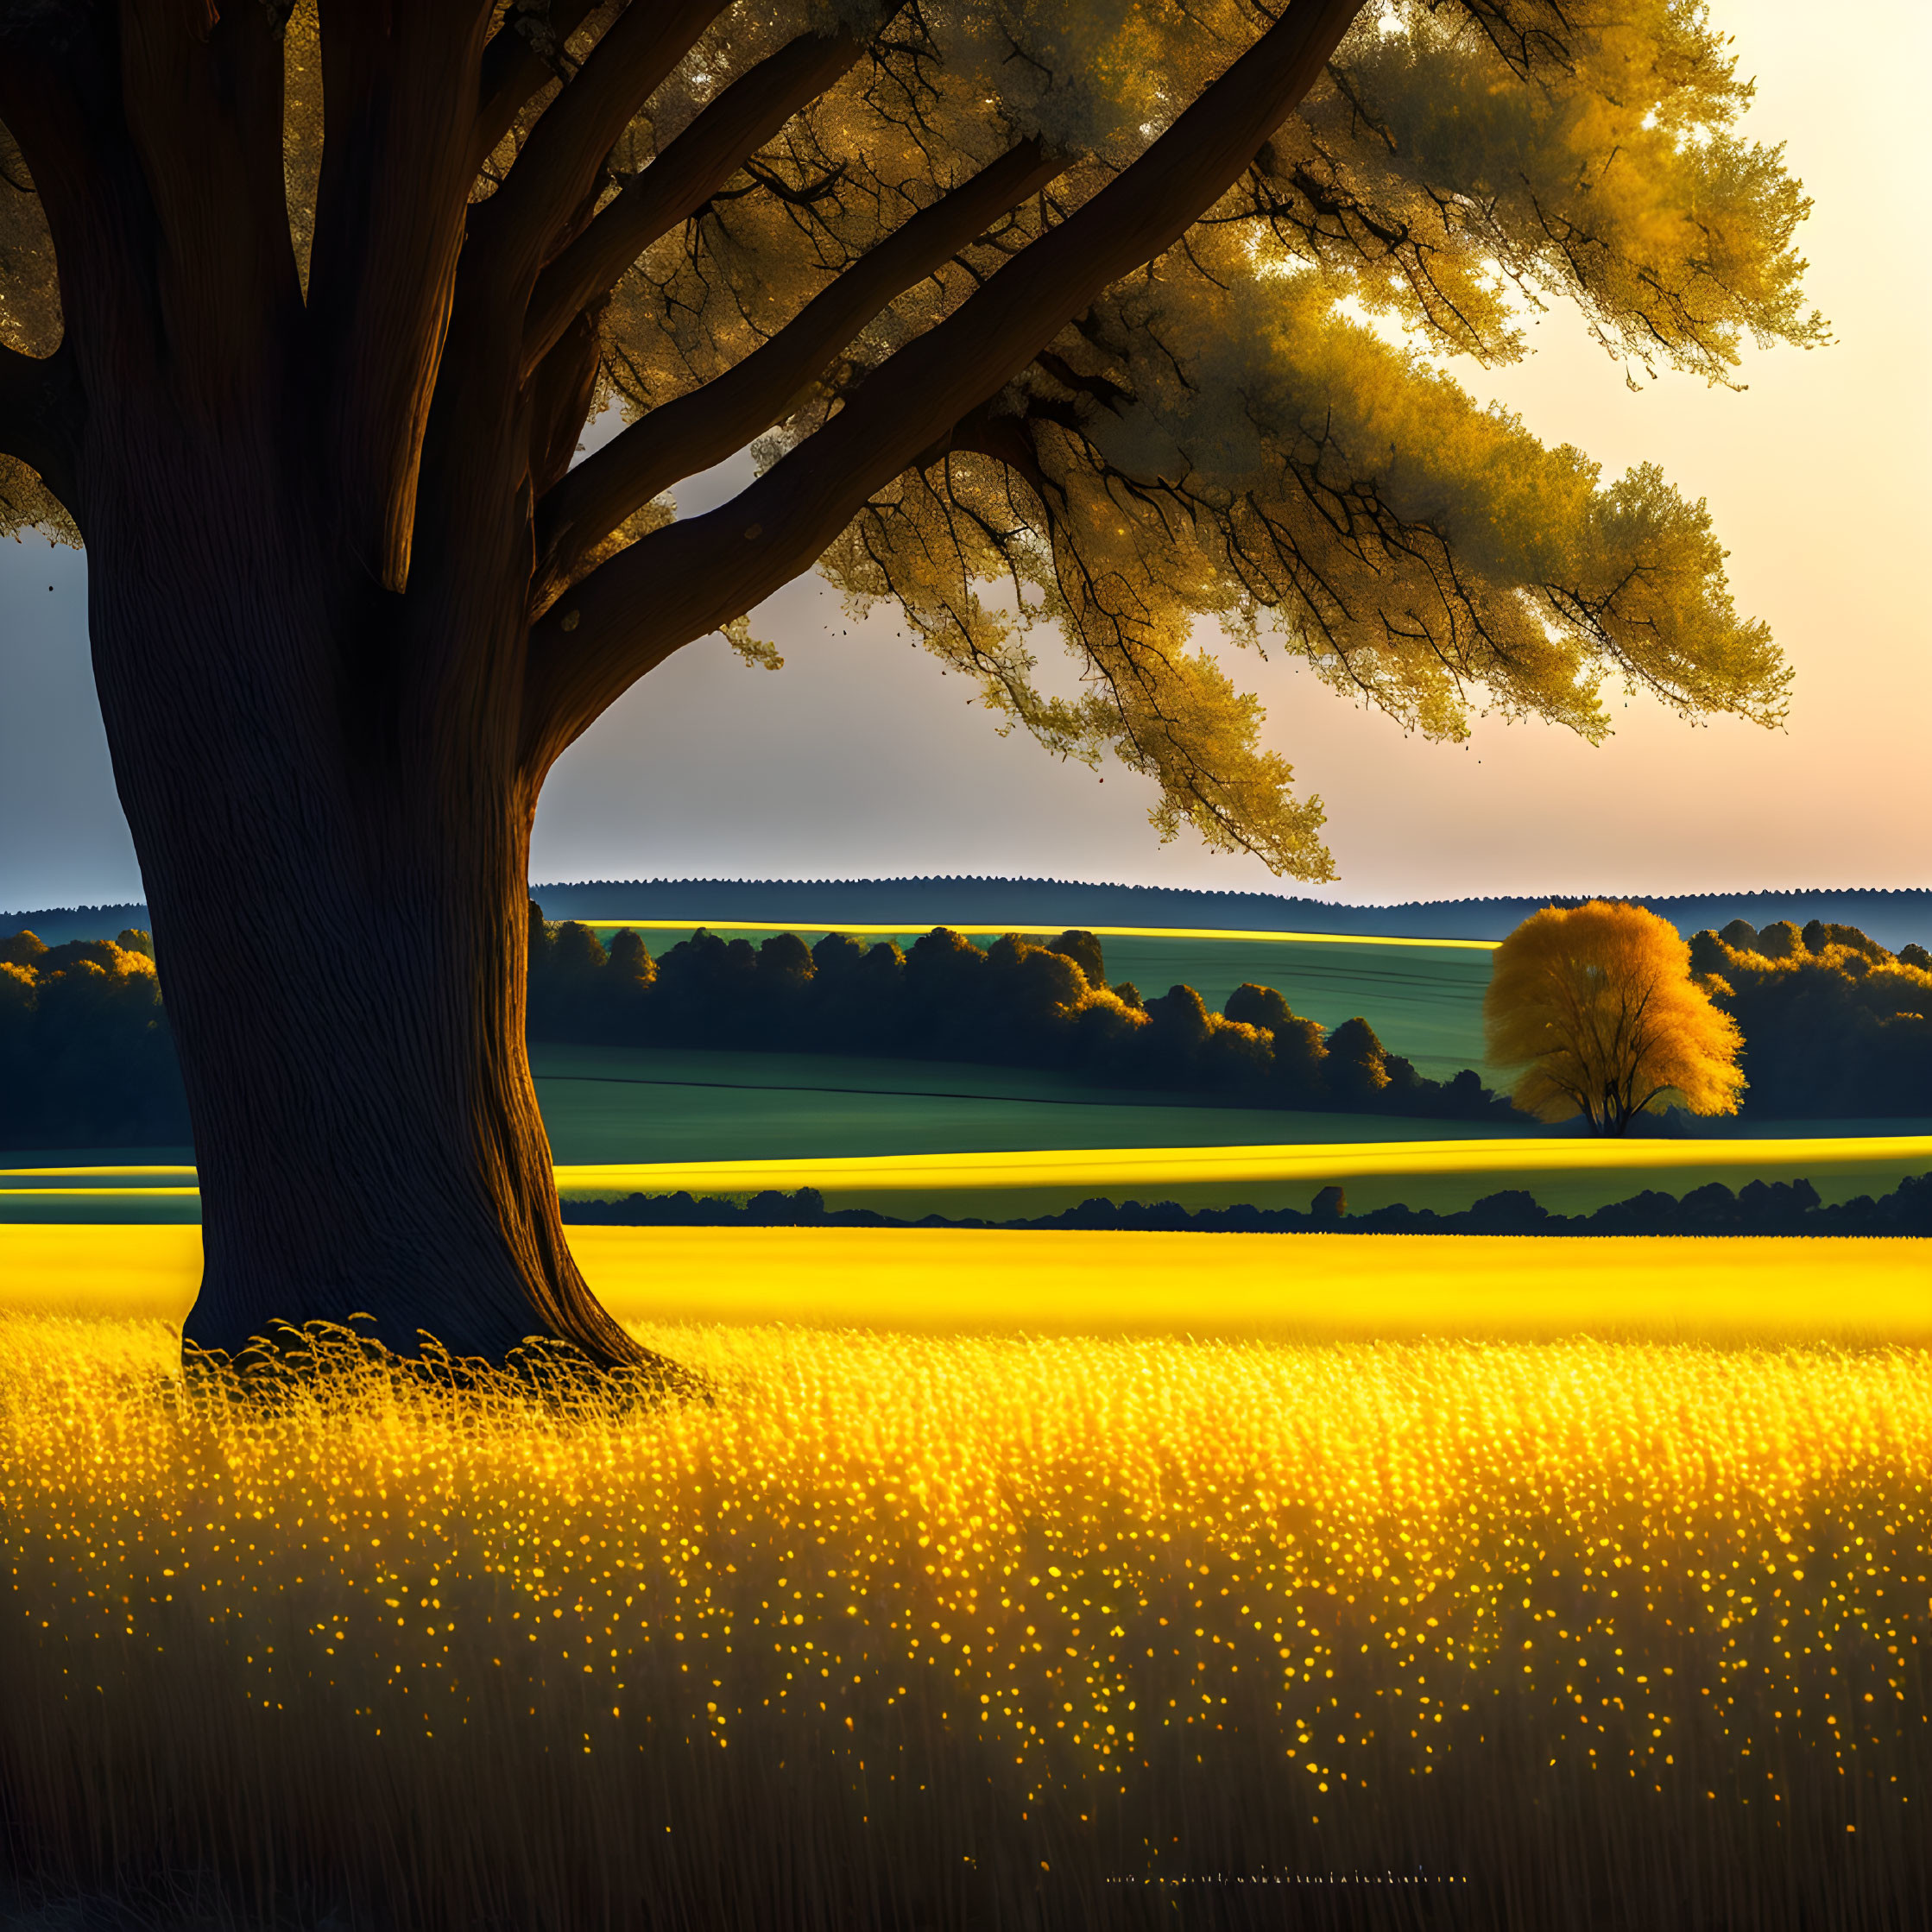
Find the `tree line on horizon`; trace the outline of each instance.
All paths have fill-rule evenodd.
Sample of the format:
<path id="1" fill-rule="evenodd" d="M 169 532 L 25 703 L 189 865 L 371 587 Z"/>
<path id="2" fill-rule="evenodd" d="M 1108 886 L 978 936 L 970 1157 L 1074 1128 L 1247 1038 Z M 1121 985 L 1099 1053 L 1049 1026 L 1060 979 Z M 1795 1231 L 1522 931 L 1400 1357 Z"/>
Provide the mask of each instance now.
<path id="1" fill-rule="evenodd" d="M 1691 965 L 1715 1006 L 1736 1022 L 1746 1040 L 1744 1117 L 1758 1119 L 1893 1117 L 1932 1113 L 1932 953 L 1913 943 L 1893 953 L 1854 926 L 1813 920 L 1802 928 L 1785 919 L 1756 928 L 1740 918 L 1717 931 L 1701 931 L 1689 941 Z"/>
<path id="2" fill-rule="evenodd" d="M 1491 1064 L 1514 1070 L 1510 1098 L 1517 1108 L 1553 1124 L 1581 1116 L 1593 1133 L 1621 1135 L 1657 1104 L 1705 1117 L 1736 1114 L 1746 1081 L 1739 1063 L 1745 1042 L 1737 1023 L 1714 1004 L 1710 991 L 1694 972 L 1689 948 L 1669 921 L 1632 902 L 1593 900 L 1573 908 L 1548 905 L 1526 919 L 1493 950 L 1484 1002 L 1485 1051 Z"/>
<path id="3" fill-rule="evenodd" d="M 547 923 L 531 904 L 527 1030 L 531 1039 L 617 1045 L 780 1051 L 962 1061 L 1073 1072 L 1102 1084 L 1272 1106 L 1472 1119 L 1509 1111 L 1472 1070 L 1437 1083 L 1387 1050 L 1362 1018 L 1329 1030 L 1294 1013 L 1274 989 L 1245 985 L 1215 1013 L 1190 986 L 1146 1000 L 1132 984 L 1108 985 L 1101 943 L 1091 932 L 1070 931 L 1041 945 L 1009 934 L 986 949 L 939 927 L 906 950 L 831 935 L 810 949 L 795 933 L 775 934 L 758 947 L 703 931 L 654 960 L 635 931 L 618 931 L 608 950 L 592 930 L 575 922 Z M 85 938 L 49 948 L 29 931 L 0 938 L 0 1145 L 50 1147 L 187 1141 L 191 1136 L 186 1102 L 146 931 L 128 928 L 114 941 Z"/>
<path id="4" fill-rule="evenodd" d="M 982 949 L 957 931 L 937 926 L 906 949 L 831 932 L 810 947 L 794 932 L 774 933 L 757 945 L 701 930 L 655 960 L 635 931 L 619 930 L 607 949 L 593 929 L 575 921 L 548 923 L 531 903 L 527 1026 L 530 1039 L 622 1045 L 752 1049 L 981 1063 L 1072 1073 L 1104 1085 L 1222 1098 L 1260 1106 L 1475 1120 L 1509 1111 L 1470 1069 L 1439 1083 L 1384 1046 L 1366 1019 L 1350 1018 L 1330 1030 L 1293 1013 L 1279 991 L 1249 983 L 1236 988 L 1218 1013 L 1185 984 L 1147 998 L 1132 982 L 1108 983 L 1102 944 L 1090 931 L 1073 930 L 1041 943 L 1009 932 Z"/>
<path id="5" fill-rule="evenodd" d="M 841 920 L 919 927 L 928 915 L 918 900 L 944 899 L 931 910 L 983 923 L 1026 916 L 1030 931 L 1067 915 L 1102 925 L 1195 925 L 1462 938 L 1497 938 L 1496 919 L 1519 920 L 1542 906 L 1576 907 L 1595 900 L 1638 904 L 1683 927 L 1700 913 L 1714 924 L 1726 912 L 1758 919 L 1932 919 L 1932 890 L 1918 887 L 1765 889 L 1676 893 L 1474 893 L 1377 902 L 1333 900 L 1262 891 L 1121 884 L 989 874 L 908 874 L 883 878 L 582 880 L 532 884 L 547 905 L 564 900 L 563 917 L 597 916 L 599 920 L 753 922 L 827 931 Z M 1480 931 L 1452 916 L 1480 910 L 1493 916 Z M 1354 921 L 1373 915 L 1376 924 L 1361 928 Z"/>
<path id="6" fill-rule="evenodd" d="M 1706 1116 L 1744 1114 L 1756 1120 L 1897 1117 L 1932 1113 L 1932 955 L 1916 944 L 1893 953 L 1856 927 L 1813 919 L 1802 929 L 1788 919 L 1754 927 L 1744 919 L 1683 941 L 1668 921 L 1635 902 L 1591 901 L 1573 909 L 1550 905 L 1529 917 L 1495 949 L 1484 1006 L 1487 1064 L 1512 1073 L 1513 1104 L 1551 1123 L 1582 1116 L 1592 1132 L 1619 1134 L 1655 1104 Z"/>
<path id="7" fill-rule="evenodd" d="M 759 946 L 704 931 L 653 959 L 635 931 L 618 931 L 608 949 L 588 926 L 546 921 L 532 903 L 527 1018 L 531 1039 L 594 1044 L 744 1048 L 959 1060 L 1066 1070 L 1108 1084 L 1279 1107 L 1478 1120 L 1511 1113 L 1469 1070 L 1446 1083 L 1427 1080 L 1357 1018 L 1326 1032 L 1269 988 L 1244 985 L 1215 1013 L 1190 987 L 1146 999 L 1131 983 L 1108 984 L 1101 941 L 1076 930 L 1040 944 L 1009 934 L 986 949 L 940 927 L 907 950 L 832 935 L 810 948 L 794 933 L 776 934 Z M 1899 1117 L 1932 1111 L 1932 954 L 1916 944 L 1892 953 L 1855 927 L 1818 921 L 1752 926 L 1743 919 L 1689 942 L 1697 980 L 1744 1034 L 1744 1119 Z M 83 938 L 50 948 L 26 931 L 0 939 L 0 1145 L 44 1147 L 185 1143 L 191 1136 L 186 1100 L 146 931 L 129 928 L 114 941 Z"/>
<path id="8" fill-rule="evenodd" d="M 631 1194 L 616 1201 L 565 1199 L 562 1211 L 568 1224 L 666 1227 L 769 1227 L 780 1226 L 935 1227 L 1071 1231 L 1547 1235 L 1932 1236 L 1932 1173 L 1903 1178 L 1888 1193 L 1827 1204 L 1809 1180 L 1749 1182 L 1739 1191 L 1713 1181 L 1678 1196 L 1655 1189 L 1570 1216 L 1547 1209 L 1525 1189 L 1506 1190 L 1478 1199 L 1468 1209 L 1443 1212 L 1398 1203 L 1351 1215 L 1342 1187 L 1323 1187 L 1306 1210 L 1242 1204 L 1190 1209 L 1171 1200 L 1151 1203 L 1093 1197 L 1060 1211 L 1003 1219 L 930 1214 L 912 1220 L 862 1207 L 830 1208 L 818 1189 L 764 1190 L 748 1197 Z"/>
<path id="9" fill-rule="evenodd" d="M 28 930 L 0 938 L 0 1146 L 55 1147 L 114 1144 L 176 1144 L 190 1139 L 187 1103 L 155 974 L 151 937 L 130 927 L 115 940 L 79 939 L 50 948 Z"/>

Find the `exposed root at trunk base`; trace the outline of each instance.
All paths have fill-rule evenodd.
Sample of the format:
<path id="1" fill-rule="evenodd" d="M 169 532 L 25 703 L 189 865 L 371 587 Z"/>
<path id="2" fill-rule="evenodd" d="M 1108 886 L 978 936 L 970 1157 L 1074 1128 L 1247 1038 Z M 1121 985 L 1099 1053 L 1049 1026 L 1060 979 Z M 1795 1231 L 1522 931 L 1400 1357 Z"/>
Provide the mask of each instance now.
<path id="1" fill-rule="evenodd" d="M 717 1392 L 712 1380 L 653 1351 L 640 1350 L 637 1361 L 605 1365 L 573 1343 L 546 1336 L 530 1336 L 498 1364 L 479 1356 L 456 1356 L 425 1334 L 418 1353 L 403 1354 L 346 1324 L 319 1321 L 302 1324 L 281 1323 L 237 1354 L 184 1342 L 180 1400 L 190 1411 L 232 1404 L 270 1411 L 306 1403 L 332 1412 L 347 1410 L 378 1392 L 401 1400 L 441 1396 L 461 1406 L 493 1406 L 508 1400 L 587 1424 L 620 1421 L 685 1403 L 710 1403 Z"/>

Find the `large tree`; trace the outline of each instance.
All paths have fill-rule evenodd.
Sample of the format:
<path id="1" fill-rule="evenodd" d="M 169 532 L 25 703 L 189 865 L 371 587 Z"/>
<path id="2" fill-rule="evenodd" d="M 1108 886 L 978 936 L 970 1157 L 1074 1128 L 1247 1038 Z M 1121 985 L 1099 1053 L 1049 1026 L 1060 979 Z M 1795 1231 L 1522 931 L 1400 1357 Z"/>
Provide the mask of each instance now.
<path id="1" fill-rule="evenodd" d="M 1259 736 L 1262 715 L 1196 637 L 1279 645 L 1429 735 L 1458 736 L 1473 700 L 1601 735 L 1601 681 L 1620 674 L 1682 710 L 1777 718 L 1787 678 L 1765 627 L 1734 614 L 1708 517 L 1648 467 L 1606 483 L 1591 461 L 1472 402 L 1437 365 L 1518 357 L 1528 307 L 1569 306 L 1613 358 L 1731 381 L 1744 339 L 1816 341 L 1790 239 L 1807 204 L 1779 158 L 1733 131 L 1750 90 L 1695 0 L 635 0 L 0 1 L 0 512 L 85 541 L 94 672 L 191 1103 L 204 1203 L 206 1267 L 189 1338 L 234 1346 L 269 1321 L 376 1313 L 388 1336 L 490 1354 L 545 1331 L 612 1362 L 636 1355 L 571 1264 L 522 1044 L 527 841 L 544 775 L 603 709 L 679 647 L 716 631 L 768 660 L 744 622 L 759 600 L 816 565 L 859 604 L 890 599 L 927 646 L 1054 751 L 1121 759 L 1159 785 L 1157 820 L 1303 878 L 1330 877 L 1319 811 Z M 750 445 L 759 473 L 720 509 L 679 521 L 669 492 Z M 1077 695 L 1042 691 L 1028 641 L 1046 633 L 1074 655 Z M 614 403 L 628 426 L 573 466 L 586 420 Z"/>

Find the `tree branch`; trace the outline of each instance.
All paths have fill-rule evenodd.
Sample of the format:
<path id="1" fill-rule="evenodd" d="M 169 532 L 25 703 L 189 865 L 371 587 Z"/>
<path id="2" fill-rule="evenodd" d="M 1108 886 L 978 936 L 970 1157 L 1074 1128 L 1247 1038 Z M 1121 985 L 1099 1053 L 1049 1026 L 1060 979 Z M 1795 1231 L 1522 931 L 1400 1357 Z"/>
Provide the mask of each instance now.
<path id="1" fill-rule="evenodd" d="M 720 11 L 725 0 L 641 0 L 628 7 L 597 42 L 578 73 L 541 115 L 498 192 L 473 212 L 473 244 L 483 251 L 480 286 L 496 300 L 526 297 L 562 229 L 594 187 L 612 147 L 634 117 Z"/>
<path id="2" fill-rule="evenodd" d="M 533 628 L 525 739 L 531 762 L 540 771 L 635 679 L 679 647 L 745 611 L 812 564 L 868 498 L 980 402 L 992 397 L 1108 284 L 1159 256 L 1242 174 L 1261 144 L 1316 83 L 1363 0 L 1296 0 L 1285 16 L 1233 64 L 1138 159 L 1055 230 L 1026 249 L 949 317 L 894 355 L 824 426 L 725 507 L 653 534 L 602 565 Z"/>
<path id="3" fill-rule="evenodd" d="M 90 382 L 125 384 L 155 374 L 163 354 L 155 218 L 123 113 L 116 22 L 98 9 L 49 26 L 44 11 L 27 23 L 0 10 L 0 114 L 27 162 L 53 239 L 61 292 L 64 361 L 78 418 Z M 42 470 L 43 480 L 60 496 L 63 488 Z"/>
<path id="4" fill-rule="evenodd" d="M 164 9 L 129 7 L 121 18 L 120 87 L 132 144 L 160 229 L 158 291 L 172 383 L 210 414 L 222 413 L 224 399 L 266 376 L 286 350 L 302 300 L 289 230 L 283 167 L 283 56 L 264 7 L 236 7 L 196 35 Z"/>
<path id="5" fill-rule="evenodd" d="M 591 11 L 596 0 L 555 0 L 547 7 L 514 4 L 483 51 L 475 149 L 478 166 L 510 130 L 526 104 L 552 79 L 565 42 Z"/>
<path id="6" fill-rule="evenodd" d="M 83 404 L 71 345 L 64 342 L 51 357 L 34 357 L 0 345 L 0 451 L 28 464 L 38 473 L 46 487 L 77 521 L 78 487 L 74 470 Z"/>
<path id="7" fill-rule="evenodd" d="M 695 212 L 792 117 L 843 74 L 863 52 L 863 43 L 844 30 L 835 35 L 803 35 L 759 64 L 720 94 L 543 270 L 530 303 L 524 346 L 525 370 L 536 365 L 585 305 L 609 293 L 623 273 L 651 244 Z"/>
<path id="8" fill-rule="evenodd" d="M 539 597 L 565 582 L 584 555 L 662 489 L 735 453 L 779 418 L 785 407 L 889 303 L 943 265 L 1009 209 L 1064 170 L 1070 157 L 1048 155 L 1036 141 L 1021 142 L 908 220 L 843 273 L 770 339 L 727 373 L 647 414 L 573 470 L 539 506 Z"/>
<path id="9" fill-rule="evenodd" d="M 313 399 L 319 439 L 344 514 L 344 535 L 376 582 L 399 593 L 407 584 L 421 445 L 440 360 L 475 174 L 474 142 L 482 46 L 491 9 L 477 0 L 412 0 L 408 5 L 374 8 L 357 0 L 324 0 L 321 19 L 325 140 L 317 201 L 306 319 L 314 365 L 324 376 Z"/>
<path id="10" fill-rule="evenodd" d="M 534 373 L 530 385 L 532 433 L 530 481 L 533 495 L 548 489 L 568 470 L 593 397 L 601 353 L 598 310 L 579 314 Z"/>
<path id="11" fill-rule="evenodd" d="M 112 37 L 94 16 L 65 23 L 50 21 L 44 9 L 28 9 L 0 4 L 0 118 L 19 146 L 44 203 L 49 192 L 42 174 L 59 174 L 75 192 L 99 159 L 85 136 L 103 131 L 103 114 L 115 104 L 117 52 Z"/>
<path id="12" fill-rule="evenodd" d="M 1037 449 L 1020 416 L 995 413 L 982 403 L 953 426 L 942 440 L 921 453 L 916 462 L 922 468 L 957 450 L 980 454 L 997 462 L 1025 481 L 1039 502 L 1042 512 L 1051 521 L 1057 491 L 1039 464 Z"/>

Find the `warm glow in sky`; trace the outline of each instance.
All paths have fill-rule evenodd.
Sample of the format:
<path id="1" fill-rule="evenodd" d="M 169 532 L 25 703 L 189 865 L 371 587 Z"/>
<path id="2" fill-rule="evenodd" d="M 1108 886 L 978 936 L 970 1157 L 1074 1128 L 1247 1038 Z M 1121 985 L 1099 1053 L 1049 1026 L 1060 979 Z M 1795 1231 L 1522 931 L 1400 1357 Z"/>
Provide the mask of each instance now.
<path id="1" fill-rule="evenodd" d="M 1907 0 L 1876 0 L 1838 28 L 1796 0 L 1713 0 L 1759 92 L 1746 131 L 1786 147 L 1816 206 L 1798 239 L 1811 264 L 1808 292 L 1834 325 L 1834 347 L 1747 354 L 1739 395 L 1668 374 L 1633 394 L 1567 312 L 1544 317 L 1525 364 L 1490 375 L 1458 363 L 1462 382 L 1518 412 L 1545 441 L 1577 443 L 1611 474 L 1655 459 L 1688 496 L 1709 499 L 1740 611 L 1765 617 L 1798 672 L 1788 730 L 1774 735 L 1727 719 L 1694 730 L 1641 697 L 1614 710 L 1618 736 L 1596 749 L 1544 724 L 1480 725 L 1469 748 L 1429 745 L 1337 698 L 1282 660 L 1235 664 L 1268 702 L 1271 739 L 1325 802 L 1341 882 L 1324 895 L 1367 901 L 1508 893 L 1927 885 L 1932 874 L 1923 824 L 1925 729 L 1932 713 L 1932 628 L 1918 591 L 1932 420 L 1922 346 L 1932 273 L 1921 243 L 1929 167 L 1919 92 L 1932 62 L 1932 14 Z M 787 656 L 781 673 L 748 670 L 718 641 L 693 646 L 641 684 L 593 729 L 556 772 L 537 821 L 534 878 L 1001 874 L 1288 891 L 1257 862 L 1212 856 L 1188 835 L 1163 849 L 1144 820 L 1152 789 L 1127 773 L 1054 764 L 1022 736 L 1001 742 L 962 684 L 894 638 L 888 621 L 849 625 L 832 593 L 811 579 L 775 597 L 753 621 Z M 138 873 L 113 792 L 86 662 L 82 560 L 33 543 L 0 556 L 0 908 L 139 897 Z"/>

